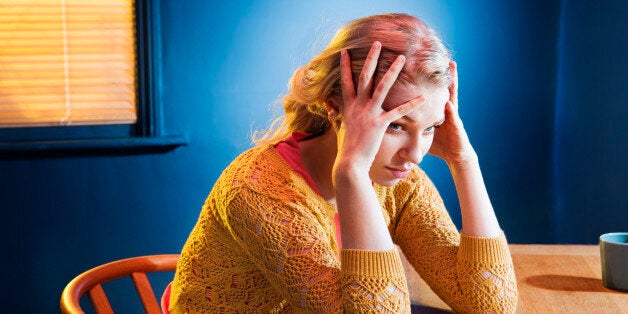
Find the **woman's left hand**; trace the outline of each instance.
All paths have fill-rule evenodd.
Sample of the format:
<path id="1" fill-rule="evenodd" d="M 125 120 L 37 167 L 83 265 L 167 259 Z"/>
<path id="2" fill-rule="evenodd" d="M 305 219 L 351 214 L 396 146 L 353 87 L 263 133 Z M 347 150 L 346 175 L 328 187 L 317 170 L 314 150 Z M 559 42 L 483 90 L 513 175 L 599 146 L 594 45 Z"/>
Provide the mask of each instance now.
<path id="1" fill-rule="evenodd" d="M 457 66 L 454 61 L 450 61 L 449 66 L 452 76 L 452 82 L 449 88 L 450 97 L 445 106 L 445 122 L 439 126 L 435 133 L 433 143 L 429 151 L 429 153 L 446 161 L 449 166 L 454 166 L 463 165 L 471 161 L 477 160 L 477 156 L 469 140 L 462 121 L 458 112 L 458 83 Z"/>

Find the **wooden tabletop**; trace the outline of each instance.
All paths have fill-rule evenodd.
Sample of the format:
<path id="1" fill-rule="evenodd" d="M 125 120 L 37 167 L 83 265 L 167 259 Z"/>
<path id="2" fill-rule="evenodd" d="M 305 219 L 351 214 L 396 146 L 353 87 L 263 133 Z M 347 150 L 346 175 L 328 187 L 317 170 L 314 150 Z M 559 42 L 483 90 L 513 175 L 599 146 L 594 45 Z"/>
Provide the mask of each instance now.
<path id="1" fill-rule="evenodd" d="M 628 293 L 607 289 L 602 286 L 599 247 L 595 245 L 523 245 L 511 244 L 510 246 L 517 279 L 519 297 L 517 313 L 628 313 Z M 452 311 L 449 307 L 434 294 L 426 283 L 413 270 L 406 267 L 411 301 L 417 305 L 412 309 L 418 313 L 442 313 Z M 408 265 L 403 256 L 404 264 Z"/>

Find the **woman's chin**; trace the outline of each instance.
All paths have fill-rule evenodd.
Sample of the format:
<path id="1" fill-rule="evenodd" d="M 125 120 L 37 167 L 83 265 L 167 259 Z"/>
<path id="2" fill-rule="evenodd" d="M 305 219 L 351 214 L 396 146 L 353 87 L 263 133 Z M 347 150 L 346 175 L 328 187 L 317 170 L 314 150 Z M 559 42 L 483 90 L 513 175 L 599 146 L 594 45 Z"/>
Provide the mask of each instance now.
<path id="1" fill-rule="evenodd" d="M 372 181 L 377 184 L 381 186 L 387 187 L 391 187 L 397 184 L 401 179 L 395 178 L 372 178 Z"/>

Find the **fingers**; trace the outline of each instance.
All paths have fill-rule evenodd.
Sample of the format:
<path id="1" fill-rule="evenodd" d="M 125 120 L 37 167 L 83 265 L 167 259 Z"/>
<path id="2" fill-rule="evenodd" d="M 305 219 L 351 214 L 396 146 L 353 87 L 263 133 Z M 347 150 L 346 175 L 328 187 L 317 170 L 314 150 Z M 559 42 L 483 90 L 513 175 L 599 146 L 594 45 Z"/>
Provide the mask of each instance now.
<path id="1" fill-rule="evenodd" d="M 461 128 L 462 126 L 462 121 L 459 115 L 458 109 L 456 105 L 451 101 L 447 101 L 445 108 L 445 123 L 449 123 L 457 128 Z"/>
<path id="2" fill-rule="evenodd" d="M 341 53 L 340 61 L 341 83 L 342 97 L 345 104 L 353 102 L 353 100 L 355 97 L 355 89 L 352 78 L 351 63 L 349 55 L 346 50 L 342 50 Z"/>
<path id="3" fill-rule="evenodd" d="M 373 76 L 376 70 L 377 65 L 381 50 L 381 42 L 375 41 L 372 46 L 364 62 L 364 64 L 359 77 L 358 84 L 357 96 L 363 95 L 370 96 L 370 92 L 372 87 L 373 80 Z"/>
<path id="4" fill-rule="evenodd" d="M 445 121 L 451 121 L 456 118 L 457 112 L 455 109 L 452 101 L 447 101 L 445 108 Z"/>
<path id="5" fill-rule="evenodd" d="M 373 94 L 373 99 L 377 104 L 381 106 L 390 89 L 396 80 L 404 65 L 406 60 L 405 56 L 399 55 L 388 70 L 379 83 L 376 89 Z"/>
<path id="6" fill-rule="evenodd" d="M 386 116 L 386 120 L 390 122 L 394 121 L 408 114 L 414 110 L 418 108 L 425 103 L 425 96 L 421 95 L 393 109 L 389 111 L 384 114 Z"/>
<path id="7" fill-rule="evenodd" d="M 450 99 L 455 107 L 456 105 L 457 107 L 458 99 L 458 78 L 457 65 L 455 61 L 450 61 L 449 63 L 449 67 L 452 77 L 452 81 L 450 87 L 449 85 Z"/>
<path id="8" fill-rule="evenodd" d="M 378 61 L 381 52 L 382 46 L 379 41 L 375 41 L 371 47 L 363 65 L 358 82 L 357 91 L 354 84 L 349 53 L 345 50 L 341 50 L 340 64 L 342 95 L 344 104 L 351 104 L 356 100 L 360 102 L 366 101 L 370 101 L 374 108 L 380 108 L 383 102 L 404 66 L 406 59 L 404 55 L 399 55 L 384 75 L 378 85 L 371 98 L 371 90 L 373 85 L 374 75 L 377 69 Z"/>
<path id="9" fill-rule="evenodd" d="M 370 91 L 372 86 L 373 76 L 375 72 L 381 50 L 381 43 L 375 40 L 364 62 L 364 64 L 359 77 L 358 83 L 357 96 L 356 91 L 353 81 L 350 56 L 346 50 L 341 51 L 340 65 L 341 77 L 342 94 L 344 102 L 351 101 L 359 96 L 370 96 Z"/>

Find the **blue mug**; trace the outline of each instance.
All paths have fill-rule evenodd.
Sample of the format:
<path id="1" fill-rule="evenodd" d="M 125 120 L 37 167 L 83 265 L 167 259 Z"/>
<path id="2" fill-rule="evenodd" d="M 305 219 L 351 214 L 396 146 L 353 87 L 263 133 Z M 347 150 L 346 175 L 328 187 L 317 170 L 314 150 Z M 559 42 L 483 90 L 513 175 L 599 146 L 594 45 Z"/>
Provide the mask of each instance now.
<path id="1" fill-rule="evenodd" d="M 602 280 L 604 287 L 615 290 L 622 291 L 628 291 L 628 232 L 616 232 L 614 233 L 607 233 L 600 236 L 600 243 L 599 241 L 602 273 Z"/>

